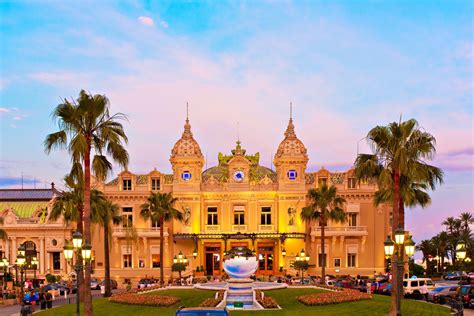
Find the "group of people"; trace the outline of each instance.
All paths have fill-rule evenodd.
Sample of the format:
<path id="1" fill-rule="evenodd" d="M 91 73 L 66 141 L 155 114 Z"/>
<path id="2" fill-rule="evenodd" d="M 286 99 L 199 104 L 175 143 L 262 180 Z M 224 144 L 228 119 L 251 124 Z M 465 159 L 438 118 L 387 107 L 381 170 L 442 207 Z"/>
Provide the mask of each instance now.
<path id="1" fill-rule="evenodd" d="M 27 305 L 40 305 L 41 310 L 42 309 L 51 308 L 52 306 L 52 302 L 53 298 L 51 294 L 48 292 L 44 292 L 41 288 L 41 290 L 36 289 L 32 289 L 30 290 L 25 292 L 23 299 L 24 304 Z"/>

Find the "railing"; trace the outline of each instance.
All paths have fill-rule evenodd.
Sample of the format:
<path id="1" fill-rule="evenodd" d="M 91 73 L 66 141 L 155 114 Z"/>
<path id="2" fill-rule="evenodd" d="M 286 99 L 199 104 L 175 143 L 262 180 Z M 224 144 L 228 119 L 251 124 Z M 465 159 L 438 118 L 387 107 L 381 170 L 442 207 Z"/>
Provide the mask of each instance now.
<path id="1" fill-rule="evenodd" d="M 113 236 L 119 237 L 123 237 L 127 235 L 127 233 L 130 234 L 135 234 L 140 237 L 158 237 L 160 234 L 160 227 L 152 227 L 136 228 L 118 227 L 114 227 L 113 230 Z M 168 236 L 168 227 L 164 226 L 166 227 L 163 228 L 164 236 Z"/>
<path id="2" fill-rule="evenodd" d="M 247 231 L 247 225 L 232 225 L 232 231 L 237 232 L 243 232 Z"/>
<path id="3" fill-rule="evenodd" d="M 263 231 L 266 232 L 270 231 L 274 231 L 274 225 L 259 225 L 259 231 Z"/>
<path id="4" fill-rule="evenodd" d="M 462 301 L 458 301 L 449 297 L 445 297 L 445 299 L 446 305 L 450 307 L 451 311 L 451 315 L 460 316 L 464 315 L 463 314 L 464 308 Z"/>
<path id="5" fill-rule="evenodd" d="M 217 232 L 220 231 L 220 225 L 205 225 L 205 231 Z"/>
<path id="6" fill-rule="evenodd" d="M 363 235 L 367 234 L 367 226 L 326 226 L 325 229 L 325 234 L 330 235 Z M 311 234 L 316 235 L 320 235 L 321 233 L 321 227 L 319 226 L 312 226 L 311 229 Z"/>

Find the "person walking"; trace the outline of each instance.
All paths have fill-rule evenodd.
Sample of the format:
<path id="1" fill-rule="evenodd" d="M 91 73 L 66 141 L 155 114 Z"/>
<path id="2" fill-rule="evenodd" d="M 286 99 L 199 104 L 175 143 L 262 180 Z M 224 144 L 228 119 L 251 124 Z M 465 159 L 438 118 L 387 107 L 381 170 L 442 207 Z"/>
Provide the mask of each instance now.
<path id="1" fill-rule="evenodd" d="M 371 287 L 372 285 L 370 281 L 368 280 L 366 284 L 366 288 L 367 294 L 371 294 Z"/>
<path id="2" fill-rule="evenodd" d="M 420 288 L 420 292 L 422 296 L 422 299 L 426 301 L 427 301 L 428 295 L 428 288 L 426 282 L 424 282 L 422 286 Z"/>

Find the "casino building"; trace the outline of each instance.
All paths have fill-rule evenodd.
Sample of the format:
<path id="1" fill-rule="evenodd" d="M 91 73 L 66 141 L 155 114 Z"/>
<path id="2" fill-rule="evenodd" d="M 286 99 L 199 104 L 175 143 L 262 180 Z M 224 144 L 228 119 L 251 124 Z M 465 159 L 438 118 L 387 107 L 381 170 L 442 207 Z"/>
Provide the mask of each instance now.
<path id="1" fill-rule="evenodd" d="M 219 153 L 217 166 L 203 170 L 204 159 L 200 146 L 193 136 L 188 118 L 181 137 L 171 150 L 170 162 L 174 173 L 166 174 L 154 169 L 147 174 L 135 174 L 127 170 L 120 173 L 118 177 L 107 183 L 95 183 L 96 187 L 104 192 L 107 197 L 120 206 L 124 221 L 112 230 L 111 275 L 118 279 L 135 279 L 146 276 L 159 276 L 159 265 L 164 264 L 166 277 L 170 277 L 174 256 L 181 253 L 189 259 L 188 273 L 201 266 L 206 275 L 222 275 L 222 259 L 225 252 L 235 246 L 245 246 L 255 251 L 259 260 L 257 275 L 277 275 L 285 273 L 294 273 L 293 264 L 298 254 L 303 248 L 310 257 L 310 274 L 319 275 L 321 258 L 321 230 L 317 223 L 310 224 L 301 221 L 300 212 L 307 203 L 307 190 L 326 184 L 336 186 L 339 194 L 346 199 L 347 222 L 341 223 L 330 223 L 326 230 L 326 242 L 327 274 L 373 275 L 374 271 L 383 272 L 385 268 L 383 241 L 390 231 L 390 209 L 386 206 L 373 206 L 373 195 L 377 187 L 369 183 L 359 183 L 353 176 L 353 169 L 342 172 L 331 172 L 323 168 L 315 173 L 307 171 L 308 156 L 306 147 L 296 135 L 293 121 L 291 117 L 283 138 L 274 157 L 275 171 L 260 164 L 259 153 L 248 154 L 239 141 L 229 154 Z M 178 200 L 176 207 L 184 213 L 184 221 L 165 224 L 164 230 L 165 244 L 164 262 L 160 262 L 159 229 L 158 223 L 146 221 L 140 216 L 141 207 L 150 192 L 171 192 Z M 103 277 L 103 254 L 100 229 L 96 229 L 93 244 L 95 251 L 95 275 Z"/>
<path id="2" fill-rule="evenodd" d="M 219 153 L 217 166 L 203 170 L 204 159 L 200 146 L 193 136 L 190 123 L 186 120 L 181 138 L 177 141 L 171 151 L 170 162 L 174 173 L 166 174 L 154 169 L 147 174 L 135 174 L 128 170 L 121 172 L 118 177 L 107 183 L 93 181 L 93 185 L 120 207 L 123 222 L 113 227 L 110 253 L 111 275 L 119 284 L 128 279 L 134 282 L 143 277 L 158 277 L 160 264 L 164 265 L 166 278 L 172 277 L 173 257 L 181 253 L 188 258 L 189 266 L 184 276 L 199 267 L 207 275 L 222 275 L 222 259 L 225 252 L 236 246 L 245 246 L 255 251 L 259 261 L 257 275 L 276 275 L 297 272 L 292 268 L 297 255 L 303 248 L 310 257 L 310 274 L 319 276 L 321 259 L 321 231 L 318 223 L 303 223 L 300 217 L 301 209 L 307 205 L 307 190 L 325 184 L 337 186 L 338 194 L 346 199 L 347 222 L 330 224 L 326 229 L 325 249 L 328 274 L 373 275 L 374 271 L 383 272 L 385 268 L 383 241 L 390 232 L 390 210 L 388 206 L 374 206 L 372 199 L 377 186 L 369 183 L 359 183 L 353 176 L 353 169 L 342 172 L 331 172 L 323 168 L 315 173 L 307 171 L 308 156 L 306 147 L 296 135 L 291 117 L 274 157 L 274 170 L 260 165 L 259 154 L 248 154 L 239 141 L 229 154 Z M 70 238 L 75 225 L 61 220 L 53 222 L 47 216 L 58 191 L 53 188 L 46 190 L 0 190 L 0 215 L 4 220 L 0 227 L 6 230 L 9 236 L 8 240 L 0 240 L 0 252 L 14 262 L 18 245 L 25 244 L 38 255 L 39 266 L 35 272 L 40 278 L 49 273 L 67 276 L 74 272 L 65 260 L 62 251 L 64 240 Z M 184 213 L 184 221 L 164 224 L 165 249 L 160 249 L 160 231 L 158 223 L 147 221 L 140 216 L 141 207 L 151 192 L 170 192 L 179 200 L 175 206 Z M 101 280 L 104 276 L 104 260 L 103 231 L 99 226 L 93 226 L 93 274 Z M 164 251 L 164 262 L 160 262 L 160 251 Z"/>

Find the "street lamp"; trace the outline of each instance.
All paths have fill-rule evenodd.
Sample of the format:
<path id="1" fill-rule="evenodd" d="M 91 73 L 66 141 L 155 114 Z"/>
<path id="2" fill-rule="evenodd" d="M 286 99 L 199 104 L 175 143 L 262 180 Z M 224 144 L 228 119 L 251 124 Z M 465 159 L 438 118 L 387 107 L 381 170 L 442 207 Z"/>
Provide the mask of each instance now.
<path id="1" fill-rule="evenodd" d="M 20 267 L 20 289 L 21 305 L 21 309 L 23 312 L 24 304 L 24 284 L 23 277 L 24 269 L 26 266 L 26 258 L 24 254 L 24 249 L 23 245 L 18 248 L 16 263 L 17 266 Z"/>
<path id="2" fill-rule="evenodd" d="M 282 256 L 285 257 L 286 257 L 286 253 L 287 255 L 285 248 L 283 248 L 282 251 Z"/>
<path id="3" fill-rule="evenodd" d="M 31 265 L 34 271 L 34 282 L 36 286 L 36 272 L 39 261 L 38 261 L 37 257 L 33 257 L 31 261 Z"/>
<path id="4" fill-rule="evenodd" d="M 77 230 L 72 236 L 72 244 L 67 240 L 63 249 L 64 257 L 70 265 L 74 267 L 76 275 L 77 286 L 76 295 L 76 315 L 79 316 L 80 314 L 80 282 L 79 278 L 82 272 L 86 265 L 91 259 L 92 250 L 92 246 L 88 242 L 84 243 L 82 238 L 82 234 Z M 76 254 L 76 262 L 73 266 L 73 261 L 74 253 Z"/>
<path id="5" fill-rule="evenodd" d="M 405 235 L 406 233 L 400 225 L 394 232 L 395 241 L 392 240 L 390 236 L 388 236 L 384 243 L 384 247 L 385 257 L 388 259 L 397 254 L 397 260 L 396 264 L 397 272 L 397 279 L 402 281 L 402 271 L 404 263 L 403 256 L 403 252 L 405 252 L 409 258 L 414 255 L 415 249 L 415 243 L 410 234 L 409 239 L 405 240 Z M 396 299 L 396 307 L 397 315 L 401 315 L 401 301 L 402 289 L 401 282 L 397 282 L 396 293 L 395 291 Z M 398 280 L 393 280 L 394 283 Z"/>
<path id="6" fill-rule="evenodd" d="M 193 252 L 193 256 L 195 260 L 196 259 L 198 254 L 196 247 Z"/>
<path id="7" fill-rule="evenodd" d="M 303 285 L 304 279 L 304 271 L 303 267 L 307 265 L 310 259 L 309 255 L 306 255 L 304 249 L 302 249 L 299 254 L 300 255 L 296 257 L 296 261 L 301 263 L 297 264 L 300 266 L 301 274 L 301 282 Z"/>
<path id="8" fill-rule="evenodd" d="M 4 275 L 3 285 L 3 289 L 6 289 L 6 277 L 7 269 L 9 265 L 9 263 L 8 259 L 4 256 L 3 257 L 0 261 L 0 267 L 3 267 Z"/>
<path id="9" fill-rule="evenodd" d="M 466 258 L 467 250 L 466 252 L 465 244 L 463 241 L 459 241 L 456 247 L 456 258 L 462 261 Z"/>

